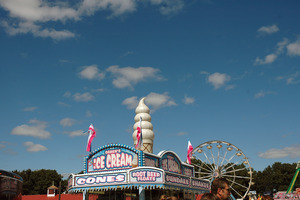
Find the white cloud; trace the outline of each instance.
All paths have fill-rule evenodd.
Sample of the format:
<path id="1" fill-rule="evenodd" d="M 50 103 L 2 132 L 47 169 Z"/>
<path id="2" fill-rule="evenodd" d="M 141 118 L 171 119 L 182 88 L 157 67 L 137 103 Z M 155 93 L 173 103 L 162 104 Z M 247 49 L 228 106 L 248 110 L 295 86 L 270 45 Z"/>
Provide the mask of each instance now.
<path id="1" fill-rule="evenodd" d="M 152 106 L 153 110 L 152 110 L 153 112 L 163 107 L 175 106 L 177 105 L 173 99 L 169 96 L 167 92 L 163 93 L 164 94 L 160 94 L 152 92 L 146 96 L 145 103 L 150 106 Z"/>
<path id="2" fill-rule="evenodd" d="M 84 66 L 82 71 L 78 73 L 81 78 L 92 80 L 102 80 L 105 76 L 105 74 L 104 73 L 100 73 L 99 69 L 98 69 L 97 65 L 93 65 L 89 66 Z"/>
<path id="3" fill-rule="evenodd" d="M 217 72 L 215 73 L 214 73 L 208 76 L 208 82 L 212 84 L 216 90 L 217 89 L 218 89 L 224 86 L 227 82 L 231 80 L 231 77 L 228 75 L 224 73 L 225 74 L 222 74 Z"/>
<path id="4" fill-rule="evenodd" d="M 3 149 L 9 146 L 15 145 L 14 144 L 4 141 L 0 141 L 0 149 Z"/>
<path id="5" fill-rule="evenodd" d="M 8 16 L 3 17 L 3 19 L 0 25 L 4 27 L 9 35 L 26 34 L 31 34 L 36 37 L 48 37 L 57 40 L 72 38 L 76 36 L 76 34 L 68 30 L 56 30 L 53 28 L 46 27 L 48 22 L 52 22 L 56 24 L 60 23 L 64 25 L 66 21 L 76 21 L 80 20 L 84 17 L 93 15 L 98 11 L 110 11 L 111 14 L 107 17 L 109 18 L 121 16 L 136 11 L 138 6 L 137 3 L 141 1 L 131 0 L 82 0 L 81 3 L 72 3 L 73 5 L 69 4 L 65 1 L 28 0 L 0 0 L 0 6 L 8 12 Z M 183 0 L 163 0 L 155 2 L 153 0 L 152 4 L 159 5 L 161 14 L 166 15 L 177 13 L 183 8 L 184 4 Z"/>
<path id="6" fill-rule="evenodd" d="M 275 158 L 282 158 L 286 157 L 295 158 L 300 157 L 300 144 L 289 147 L 287 147 L 280 149 L 276 149 L 274 148 L 270 149 L 263 153 L 259 153 L 259 157 L 264 158 L 270 159 Z"/>
<path id="7" fill-rule="evenodd" d="M 58 105 L 65 107 L 70 107 L 72 106 L 68 104 L 63 102 L 58 102 Z"/>
<path id="8" fill-rule="evenodd" d="M 93 101 L 95 99 L 94 94 L 93 96 L 90 92 L 80 93 L 75 93 L 73 96 L 71 92 L 67 91 L 63 96 L 67 98 L 73 98 L 75 101 L 80 102 L 86 102 Z"/>
<path id="9" fill-rule="evenodd" d="M 91 111 L 86 111 L 86 112 L 85 116 L 88 117 L 92 117 L 93 115 Z"/>
<path id="10" fill-rule="evenodd" d="M 205 71 L 201 71 L 200 74 L 203 75 L 209 75 L 209 72 Z"/>
<path id="11" fill-rule="evenodd" d="M 22 110 L 28 112 L 33 111 L 39 108 L 37 107 L 29 107 L 25 108 Z"/>
<path id="12" fill-rule="evenodd" d="M 82 15 L 93 15 L 96 11 L 101 10 L 109 10 L 113 13 L 107 18 L 111 18 L 113 17 L 122 15 L 127 13 L 131 13 L 135 11 L 137 6 L 135 0 L 119 0 L 107 1 L 109 0 L 104 1 L 86 0 L 84 0 L 78 10 L 78 12 Z"/>
<path id="13" fill-rule="evenodd" d="M 9 24 L 8 22 L 2 21 L 0 24 L 2 26 L 6 29 L 6 31 L 9 35 L 14 36 L 20 34 L 24 34 L 31 33 L 33 36 L 38 37 L 47 38 L 47 37 L 51 38 L 55 40 L 61 40 L 75 37 L 75 34 L 67 30 L 64 30 L 58 31 L 51 28 L 52 29 L 46 28 L 44 28 L 39 25 L 37 25 L 32 22 L 21 22 L 14 24 Z"/>
<path id="14" fill-rule="evenodd" d="M 1 143 L 0 144 L 0 149 L 2 149 L 6 147 L 6 145 Z"/>
<path id="15" fill-rule="evenodd" d="M 44 129 L 48 126 L 46 126 L 47 123 L 42 121 L 34 120 L 30 120 L 29 123 L 30 125 L 25 124 L 18 126 L 11 131 L 11 134 L 15 135 L 30 136 L 43 139 L 47 139 L 50 138 L 51 135 L 52 134 Z"/>
<path id="16" fill-rule="evenodd" d="M 257 93 L 256 93 L 254 97 L 256 98 L 256 99 L 265 97 L 267 95 L 271 94 L 275 94 L 275 92 L 267 91 L 261 91 Z"/>
<path id="17" fill-rule="evenodd" d="M 227 90 L 231 90 L 235 88 L 237 86 L 233 85 L 226 85 L 225 88 L 226 92 Z"/>
<path id="18" fill-rule="evenodd" d="M 262 59 L 258 57 L 256 58 L 255 63 L 257 65 L 270 64 L 274 62 L 276 60 L 277 56 L 277 55 L 273 53 L 268 55 L 263 59 Z"/>
<path id="19" fill-rule="evenodd" d="M 113 85 L 118 88 L 128 88 L 133 89 L 133 86 L 138 83 L 144 81 L 151 79 L 154 80 L 163 80 L 162 76 L 159 75 L 160 70 L 155 68 L 149 67 L 141 67 L 137 68 L 129 67 L 119 68 L 119 66 L 115 65 L 111 66 L 106 70 L 109 72 L 115 77 L 113 81 Z"/>
<path id="20" fill-rule="evenodd" d="M 8 12 L 11 19 L 1 22 L 1 26 L 3 26 L 6 30 L 9 35 L 13 35 L 30 33 L 37 37 L 49 37 L 55 40 L 60 40 L 75 37 L 75 34 L 67 30 L 61 30 L 59 31 L 52 28 L 47 28 L 43 27 L 43 23 L 51 21 L 55 22 L 59 21 L 64 22 L 68 19 L 72 19 L 74 20 L 79 19 L 78 13 L 74 8 L 69 8 L 67 4 L 60 3 L 58 2 L 54 3 L 54 2 L 49 3 L 45 1 L 39 0 L 29 0 L 25 1 L 21 0 L 12 0 L 8 1 L 4 0 L 0 0 L 0 6 Z"/>
<path id="21" fill-rule="evenodd" d="M 277 43 L 277 47 L 276 54 L 278 55 L 283 52 L 283 51 L 287 46 L 289 42 L 290 41 L 286 38 L 283 39 L 283 40 Z"/>
<path id="22" fill-rule="evenodd" d="M 193 104 L 195 101 L 195 99 L 191 97 L 189 97 L 185 95 L 184 99 L 183 100 L 184 103 L 187 104 Z"/>
<path id="23" fill-rule="evenodd" d="M 97 88 L 99 89 L 94 89 L 91 91 L 96 92 L 104 92 L 106 90 L 102 88 Z"/>
<path id="24" fill-rule="evenodd" d="M 87 92 L 83 93 L 77 93 L 73 95 L 75 101 L 80 102 L 86 102 L 94 100 L 95 98 L 91 93 Z"/>
<path id="25" fill-rule="evenodd" d="M 300 72 L 298 71 L 290 75 L 286 76 L 280 76 L 276 77 L 276 80 L 285 80 L 287 85 L 296 84 L 300 83 Z"/>
<path id="26" fill-rule="evenodd" d="M 300 40 L 295 41 L 297 42 L 291 43 L 287 46 L 288 54 L 288 55 L 293 56 L 300 56 Z"/>
<path id="27" fill-rule="evenodd" d="M 12 17 L 21 19 L 25 21 L 30 21 L 32 22 L 37 21 L 42 22 L 53 21 L 57 21 L 59 20 L 64 21 L 67 19 L 74 19 L 78 18 L 78 13 L 74 9 L 66 7 L 69 5 L 58 4 L 60 3 L 56 4 L 41 0 L 10 0 L 8 1 L 4 0 L 0 0 L 0 4 L 5 10 L 9 11 L 9 15 Z"/>
<path id="28" fill-rule="evenodd" d="M 264 34 L 271 34 L 275 33 L 279 31 L 279 27 L 278 29 L 277 25 L 272 25 L 270 26 L 263 26 L 257 30 L 259 33 Z"/>
<path id="29" fill-rule="evenodd" d="M 187 135 L 189 134 L 186 132 L 181 132 L 177 133 L 178 136 L 182 136 Z"/>
<path id="30" fill-rule="evenodd" d="M 279 55 L 283 53 L 284 50 L 287 46 L 289 42 L 287 38 L 284 38 L 283 40 L 277 43 L 275 52 L 273 53 L 268 54 L 264 59 L 262 59 L 258 57 L 256 59 L 254 64 L 257 65 L 271 64 L 272 63 L 277 59 Z"/>
<path id="31" fill-rule="evenodd" d="M 66 92 L 65 92 L 63 96 L 68 98 L 72 96 L 72 93 L 68 91 Z"/>
<path id="32" fill-rule="evenodd" d="M 123 58 L 124 57 L 130 56 L 128 55 L 133 55 L 135 53 L 132 51 L 129 51 L 125 52 L 123 55 L 119 56 Z"/>
<path id="33" fill-rule="evenodd" d="M 123 100 L 122 104 L 127 106 L 128 109 L 134 109 L 136 108 L 138 104 L 138 100 L 136 96 L 132 96 L 134 97 L 127 98 L 124 100 Z"/>
<path id="34" fill-rule="evenodd" d="M 270 54 L 266 56 L 264 62 L 264 64 L 268 64 L 274 62 L 277 57 L 278 56 L 274 54 Z"/>
<path id="35" fill-rule="evenodd" d="M 298 72 L 300 71 L 296 72 L 288 77 L 287 80 L 286 79 L 288 85 L 291 84 L 296 84 L 300 82 L 300 72 Z"/>
<path id="36" fill-rule="evenodd" d="M 146 96 L 145 101 L 145 102 L 147 106 L 151 106 L 151 111 L 153 112 L 163 107 L 175 106 L 177 105 L 173 99 L 169 96 L 167 92 L 160 94 L 151 92 L 151 93 Z M 128 109 L 135 109 L 137 106 L 139 102 L 138 97 L 134 96 L 133 97 L 127 98 L 122 102 L 122 104 L 127 106 Z"/>
<path id="37" fill-rule="evenodd" d="M 3 151 L 4 154 L 11 155 L 16 155 L 19 153 L 17 152 L 12 149 L 7 149 Z"/>
<path id="38" fill-rule="evenodd" d="M 29 142 L 25 142 L 22 144 L 28 148 L 26 150 L 29 152 L 35 152 L 44 151 L 48 150 L 47 147 L 44 146 L 39 144 L 34 144 L 33 142 L 27 141 Z"/>
<path id="39" fill-rule="evenodd" d="M 152 0 L 150 1 L 153 5 L 157 5 L 159 6 L 159 10 L 161 14 L 166 15 L 170 15 L 175 14 L 182 10 L 184 6 L 184 4 L 183 0 Z"/>
<path id="40" fill-rule="evenodd" d="M 69 118 L 65 118 L 61 120 L 60 123 L 63 127 L 69 127 L 73 126 L 76 122 L 76 120 Z"/>
<path id="41" fill-rule="evenodd" d="M 64 133 L 70 136 L 70 137 L 85 136 L 84 131 L 82 130 L 76 130 L 74 131 L 66 132 Z"/>

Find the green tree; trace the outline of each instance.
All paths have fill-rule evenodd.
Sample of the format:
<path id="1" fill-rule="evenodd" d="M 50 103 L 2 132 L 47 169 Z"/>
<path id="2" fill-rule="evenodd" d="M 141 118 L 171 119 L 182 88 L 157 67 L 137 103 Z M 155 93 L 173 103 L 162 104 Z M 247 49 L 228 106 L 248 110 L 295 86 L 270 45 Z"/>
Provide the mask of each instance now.
<path id="1" fill-rule="evenodd" d="M 286 191 L 288 188 L 296 171 L 296 163 L 291 164 L 285 163 L 276 162 L 271 166 L 266 167 L 261 173 L 260 171 L 255 173 L 254 176 L 254 181 L 255 183 L 252 188 L 254 190 L 261 194 L 265 192 L 284 191 Z M 300 178 L 299 176 L 295 184 L 295 188 L 300 187 Z"/>
<path id="2" fill-rule="evenodd" d="M 59 182 L 61 182 L 62 192 L 65 191 L 67 184 L 67 180 L 62 180 L 62 176 L 55 171 L 57 170 L 48 170 L 44 169 L 33 171 L 32 172 L 29 168 L 28 170 L 18 171 L 12 171 L 15 173 L 20 175 L 23 179 L 23 190 L 22 194 L 25 195 L 46 194 L 47 194 L 47 188 L 54 184 L 57 188 L 59 186 Z"/>

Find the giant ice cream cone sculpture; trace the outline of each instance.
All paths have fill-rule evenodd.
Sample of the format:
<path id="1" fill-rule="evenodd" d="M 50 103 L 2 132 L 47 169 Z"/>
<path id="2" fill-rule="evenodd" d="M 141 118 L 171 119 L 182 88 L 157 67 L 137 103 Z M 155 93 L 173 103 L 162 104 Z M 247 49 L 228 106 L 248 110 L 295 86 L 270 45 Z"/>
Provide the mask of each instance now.
<path id="1" fill-rule="evenodd" d="M 134 146 L 136 146 L 137 142 L 137 128 L 139 124 L 140 116 L 142 117 L 141 125 L 141 129 L 142 135 L 143 145 L 141 148 L 141 150 L 146 152 L 153 153 L 153 144 L 154 136 L 153 127 L 151 123 L 150 109 L 146 106 L 144 102 L 145 98 L 142 98 L 139 103 L 135 111 L 136 113 L 134 120 L 135 120 L 135 123 L 133 127 L 134 131 L 132 135 L 134 142 Z"/>

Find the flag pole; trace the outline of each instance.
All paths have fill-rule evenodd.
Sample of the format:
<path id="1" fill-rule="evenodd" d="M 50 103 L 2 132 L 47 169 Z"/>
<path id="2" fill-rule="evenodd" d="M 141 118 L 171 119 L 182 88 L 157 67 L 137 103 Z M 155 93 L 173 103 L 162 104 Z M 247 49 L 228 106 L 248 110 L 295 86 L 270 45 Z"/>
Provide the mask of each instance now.
<path id="1" fill-rule="evenodd" d="M 141 150 L 142 148 L 143 143 L 142 132 L 142 117 L 140 116 L 139 124 L 138 124 L 136 137 L 137 139 L 136 147 L 134 147 L 138 150 Z"/>

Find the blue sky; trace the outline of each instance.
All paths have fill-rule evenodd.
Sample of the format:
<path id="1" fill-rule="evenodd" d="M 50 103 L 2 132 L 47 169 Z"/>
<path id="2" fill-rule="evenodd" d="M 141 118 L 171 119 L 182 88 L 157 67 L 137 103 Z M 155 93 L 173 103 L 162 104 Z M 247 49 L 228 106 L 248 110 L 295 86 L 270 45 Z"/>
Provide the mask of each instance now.
<path id="1" fill-rule="evenodd" d="M 293 163 L 300 160 L 300 45 L 300 2 L 296 0 L 285 1 L 279 0 L 230 0 L 226 1 L 220 0 L 106 0 L 57 1 L 35 0 L 0 0 L 0 62 L 1 100 L 0 124 L 1 128 L 0 149 L 1 168 L 6 170 L 47 169 L 55 169 L 60 173 L 76 173 L 82 170 L 87 136 L 83 134 L 92 122 L 97 132 L 91 148 L 96 148 L 109 143 L 134 144 L 132 139 L 135 111 L 139 98 L 146 97 L 146 103 L 151 110 L 152 122 L 155 134 L 154 149 L 155 154 L 162 150 L 173 150 L 185 161 L 188 137 L 194 147 L 210 140 L 222 140 L 231 143 L 240 148 L 249 159 L 251 166 L 258 171 L 276 162 Z"/>

